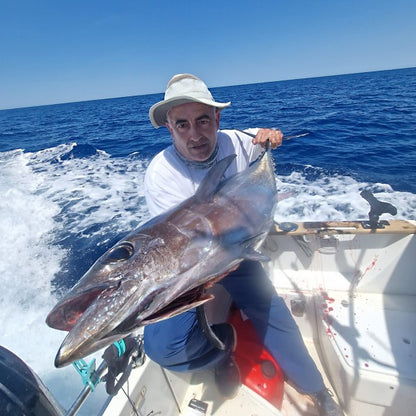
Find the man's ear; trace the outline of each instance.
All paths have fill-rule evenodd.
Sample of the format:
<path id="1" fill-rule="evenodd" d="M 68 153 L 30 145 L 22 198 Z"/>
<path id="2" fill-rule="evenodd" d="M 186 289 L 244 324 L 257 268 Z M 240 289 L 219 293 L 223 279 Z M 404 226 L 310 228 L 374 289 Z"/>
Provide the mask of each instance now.
<path id="1" fill-rule="evenodd" d="M 169 131 L 172 136 L 172 134 L 173 132 L 171 127 L 168 121 L 166 121 L 165 125 Z"/>
<path id="2" fill-rule="evenodd" d="M 221 111 L 218 109 L 216 109 L 216 120 L 217 130 L 219 129 L 220 121 Z"/>

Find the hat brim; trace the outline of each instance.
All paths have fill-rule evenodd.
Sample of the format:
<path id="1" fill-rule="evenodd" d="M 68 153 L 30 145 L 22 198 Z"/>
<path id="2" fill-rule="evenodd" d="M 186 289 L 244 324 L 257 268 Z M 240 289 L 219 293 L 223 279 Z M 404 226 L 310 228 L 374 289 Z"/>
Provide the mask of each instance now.
<path id="1" fill-rule="evenodd" d="M 223 109 L 231 105 L 231 102 L 223 103 L 216 102 L 212 100 L 194 98 L 187 96 L 178 96 L 173 98 L 166 100 L 161 101 L 155 104 L 150 108 L 149 113 L 149 117 L 153 125 L 156 129 L 165 126 L 167 119 L 167 114 L 171 108 L 187 103 L 192 102 L 197 102 L 201 103 L 218 108 L 219 109 Z"/>

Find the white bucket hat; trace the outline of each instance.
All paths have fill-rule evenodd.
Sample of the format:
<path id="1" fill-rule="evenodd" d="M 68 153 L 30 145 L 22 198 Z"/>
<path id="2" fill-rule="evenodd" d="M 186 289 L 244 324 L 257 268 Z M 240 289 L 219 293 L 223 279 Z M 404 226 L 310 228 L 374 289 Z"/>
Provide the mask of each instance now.
<path id="1" fill-rule="evenodd" d="M 221 109 L 230 106 L 231 102 L 223 103 L 215 102 L 205 83 L 197 77 L 191 74 L 176 74 L 168 83 L 165 91 L 164 100 L 157 103 L 152 106 L 149 111 L 149 117 L 154 127 L 157 128 L 164 126 L 167 120 L 167 112 L 173 107 L 190 102 L 198 102 Z"/>

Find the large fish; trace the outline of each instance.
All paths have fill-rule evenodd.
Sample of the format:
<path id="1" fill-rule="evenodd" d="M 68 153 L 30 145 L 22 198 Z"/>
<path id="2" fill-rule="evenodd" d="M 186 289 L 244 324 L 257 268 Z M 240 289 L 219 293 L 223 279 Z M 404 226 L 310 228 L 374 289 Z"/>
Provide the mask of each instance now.
<path id="1" fill-rule="evenodd" d="M 276 203 L 276 187 L 273 162 L 270 150 L 266 150 L 248 169 L 226 180 L 222 180 L 224 173 L 233 161 L 236 155 L 227 156 L 212 167 L 197 190 L 196 194 L 168 212 L 152 219 L 128 235 L 102 256 L 96 262 L 80 280 L 57 304 L 48 315 L 46 323 L 53 328 L 69 331 L 56 356 L 55 365 L 61 367 L 92 353 L 133 332 L 141 326 L 173 316 L 202 304 L 212 298 L 203 291 L 233 270 L 245 259 L 266 260 L 258 251 L 273 224 L 273 215 Z"/>

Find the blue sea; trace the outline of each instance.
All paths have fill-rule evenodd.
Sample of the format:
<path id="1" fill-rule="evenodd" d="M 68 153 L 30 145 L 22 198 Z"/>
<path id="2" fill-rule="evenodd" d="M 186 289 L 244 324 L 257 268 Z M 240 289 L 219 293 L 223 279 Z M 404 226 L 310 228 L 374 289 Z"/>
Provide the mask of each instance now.
<path id="1" fill-rule="evenodd" d="M 23 358 L 42 378 L 64 407 L 68 407 L 82 388 L 81 380 L 73 368 L 54 369 L 53 361 L 64 334 L 46 327 L 44 319 L 60 295 L 75 283 L 97 258 L 123 235 L 148 218 L 143 191 L 144 174 L 149 161 L 171 142 L 167 129 L 154 130 L 148 118 L 148 107 L 163 98 L 163 94 L 148 95 L 0 111 L 0 272 L 3 284 L 0 293 L 1 344 Z M 367 219 L 369 206 L 360 196 L 360 190 L 369 189 L 380 199 L 396 205 L 398 212 L 395 218 L 416 220 L 416 68 L 215 88 L 211 91 L 218 101 L 232 101 L 232 106 L 222 112 L 221 128 L 278 127 L 287 135 L 308 132 L 308 136 L 284 142 L 274 153 L 279 200 L 276 221 L 350 220 Z M 93 414 L 105 393 L 99 388 L 80 414 Z"/>

